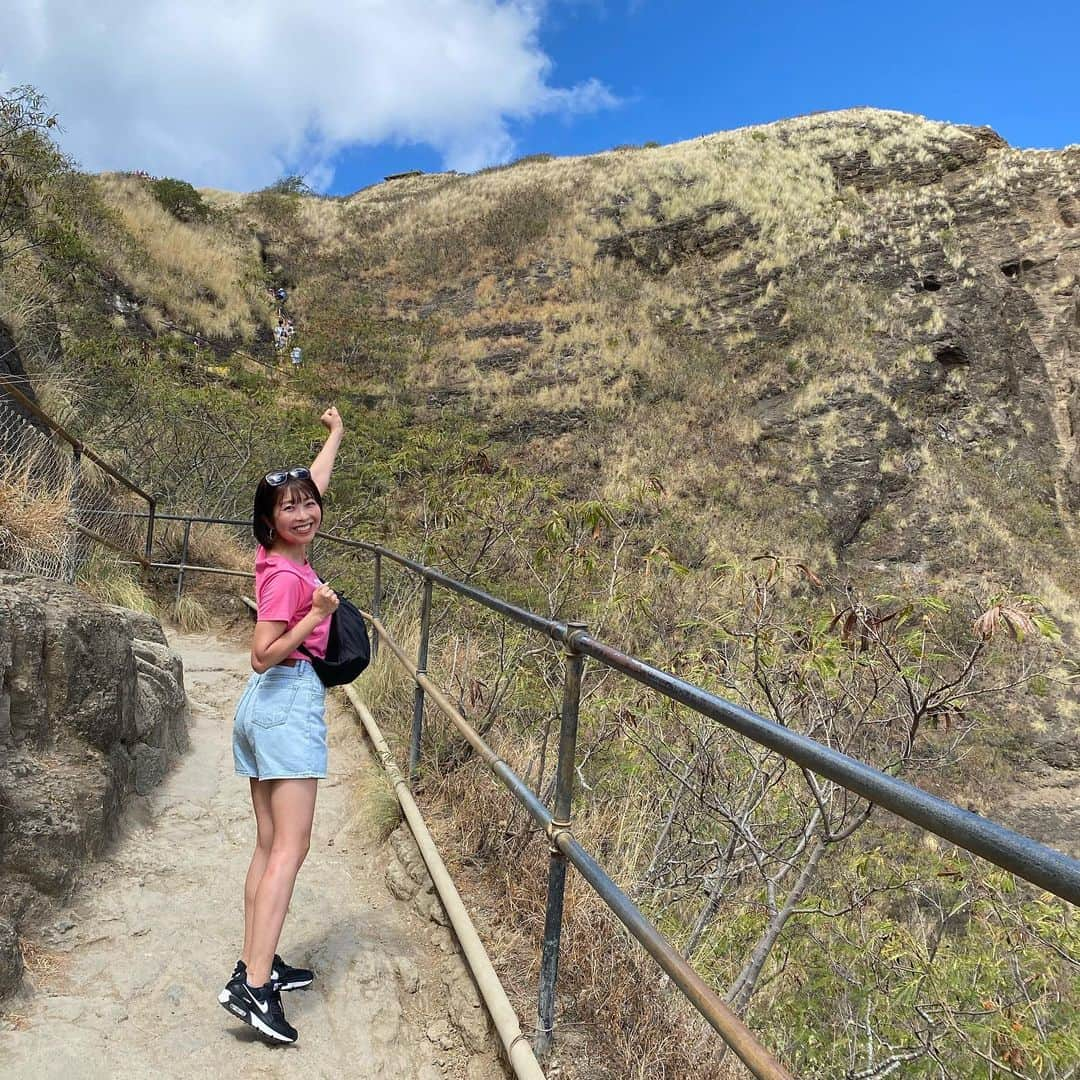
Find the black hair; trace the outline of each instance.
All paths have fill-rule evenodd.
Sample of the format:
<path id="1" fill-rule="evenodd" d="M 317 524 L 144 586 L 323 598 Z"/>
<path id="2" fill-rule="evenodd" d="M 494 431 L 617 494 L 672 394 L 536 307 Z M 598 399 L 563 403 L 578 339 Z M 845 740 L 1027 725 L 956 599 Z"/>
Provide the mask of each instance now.
<path id="1" fill-rule="evenodd" d="M 273 542 L 272 524 L 274 512 L 287 492 L 297 496 L 314 498 L 321 510 L 323 506 L 321 494 L 313 479 L 291 479 L 279 486 L 271 486 L 264 477 L 257 486 L 254 498 L 252 528 L 256 541 L 268 550 Z"/>

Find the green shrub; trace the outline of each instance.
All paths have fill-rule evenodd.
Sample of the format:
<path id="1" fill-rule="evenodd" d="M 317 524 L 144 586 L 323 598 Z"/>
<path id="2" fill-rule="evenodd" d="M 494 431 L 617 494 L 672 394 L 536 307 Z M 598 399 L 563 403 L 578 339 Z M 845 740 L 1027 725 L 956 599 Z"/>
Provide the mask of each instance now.
<path id="1" fill-rule="evenodd" d="M 188 182 L 172 178 L 161 178 L 150 183 L 150 188 L 154 197 L 166 210 L 180 221 L 189 223 L 206 221 L 209 215 L 209 208 L 198 191 Z"/>
<path id="2" fill-rule="evenodd" d="M 284 231 L 296 228 L 301 196 L 310 195 L 312 191 L 301 176 L 292 175 L 285 177 L 251 195 L 253 208 L 269 225 Z"/>
<path id="3" fill-rule="evenodd" d="M 283 195 L 309 195 L 313 194 L 312 190 L 301 175 L 289 175 L 280 179 L 263 190 L 265 193 Z"/>

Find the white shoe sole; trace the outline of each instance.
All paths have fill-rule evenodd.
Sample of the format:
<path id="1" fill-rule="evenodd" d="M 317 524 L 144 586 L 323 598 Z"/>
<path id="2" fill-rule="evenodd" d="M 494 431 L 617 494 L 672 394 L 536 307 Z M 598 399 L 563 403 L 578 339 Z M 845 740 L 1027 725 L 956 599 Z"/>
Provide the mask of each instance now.
<path id="1" fill-rule="evenodd" d="M 297 1039 L 291 1039 L 275 1031 L 262 1021 L 257 1013 L 238 1004 L 229 991 L 225 989 L 218 994 L 218 1002 L 231 1014 L 244 1021 L 261 1034 L 277 1042 L 288 1044 L 296 1043 Z"/>

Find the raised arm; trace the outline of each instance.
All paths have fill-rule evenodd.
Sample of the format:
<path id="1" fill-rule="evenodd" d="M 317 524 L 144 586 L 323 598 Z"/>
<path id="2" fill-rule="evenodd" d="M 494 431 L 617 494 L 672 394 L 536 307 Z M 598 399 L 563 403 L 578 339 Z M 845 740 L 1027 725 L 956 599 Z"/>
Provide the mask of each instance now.
<path id="1" fill-rule="evenodd" d="M 343 434 L 343 423 L 336 407 L 331 406 L 320 416 L 320 421 L 328 430 L 328 435 L 323 446 L 310 466 L 312 477 L 321 494 L 325 494 L 328 488 L 333 467 Z"/>

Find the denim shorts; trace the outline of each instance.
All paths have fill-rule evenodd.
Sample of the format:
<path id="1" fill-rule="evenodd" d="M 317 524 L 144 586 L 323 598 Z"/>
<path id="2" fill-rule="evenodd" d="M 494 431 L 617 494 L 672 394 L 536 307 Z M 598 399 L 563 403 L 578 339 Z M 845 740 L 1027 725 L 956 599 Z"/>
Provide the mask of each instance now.
<path id="1" fill-rule="evenodd" d="M 252 674 L 236 709 L 233 733 L 233 749 L 236 775 L 263 780 L 298 778 L 325 778 L 327 774 L 327 730 L 324 713 L 325 689 L 311 665 L 305 661 L 298 661 L 294 667 L 275 665 L 262 674 Z"/>

